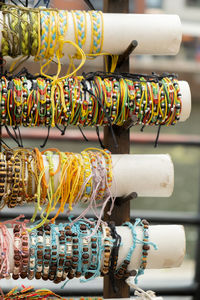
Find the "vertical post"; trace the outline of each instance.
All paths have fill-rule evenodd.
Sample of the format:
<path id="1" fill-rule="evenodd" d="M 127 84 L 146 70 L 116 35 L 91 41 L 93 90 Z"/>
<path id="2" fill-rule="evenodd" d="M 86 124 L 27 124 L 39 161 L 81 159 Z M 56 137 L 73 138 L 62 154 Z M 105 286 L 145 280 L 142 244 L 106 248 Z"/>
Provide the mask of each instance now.
<path id="1" fill-rule="evenodd" d="M 130 150 L 130 144 L 129 131 L 121 127 L 114 125 L 113 130 L 115 134 L 118 146 L 117 148 L 115 147 L 112 136 L 111 131 L 109 127 L 104 127 L 104 144 L 106 148 L 110 150 L 114 154 L 128 154 Z M 126 283 L 122 280 L 116 280 L 116 283 L 118 290 L 117 294 L 113 291 L 112 286 L 111 279 L 109 275 L 104 277 L 104 281 L 103 298 L 130 298 L 130 289 Z M 124 222 L 130 220 L 130 201 L 127 201 L 119 206 L 115 206 L 110 217 L 107 213 L 109 209 L 109 203 L 106 208 L 104 214 L 104 221 L 110 221 L 110 220 L 114 221 L 116 225 L 120 225 Z M 104 0 L 104 12 L 117 13 L 129 13 L 129 0 Z M 125 72 L 129 72 L 129 60 L 126 60 L 118 71 Z"/>

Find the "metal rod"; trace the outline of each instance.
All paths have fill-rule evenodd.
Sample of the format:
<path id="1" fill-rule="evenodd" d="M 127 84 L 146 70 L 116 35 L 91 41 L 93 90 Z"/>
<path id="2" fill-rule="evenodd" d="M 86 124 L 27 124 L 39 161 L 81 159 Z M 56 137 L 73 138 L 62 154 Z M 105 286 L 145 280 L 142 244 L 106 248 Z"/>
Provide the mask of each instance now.
<path id="1" fill-rule="evenodd" d="M 91 10 L 95 10 L 94 6 L 92 4 L 89 0 L 84 0 L 84 1 L 88 6 Z"/>
<path id="2" fill-rule="evenodd" d="M 131 54 L 132 54 L 135 49 L 138 45 L 138 44 L 137 40 L 133 40 L 127 48 L 122 55 L 120 55 L 118 60 L 117 67 L 118 68 L 120 68 L 123 64 L 126 60 L 127 61 L 130 55 Z"/>

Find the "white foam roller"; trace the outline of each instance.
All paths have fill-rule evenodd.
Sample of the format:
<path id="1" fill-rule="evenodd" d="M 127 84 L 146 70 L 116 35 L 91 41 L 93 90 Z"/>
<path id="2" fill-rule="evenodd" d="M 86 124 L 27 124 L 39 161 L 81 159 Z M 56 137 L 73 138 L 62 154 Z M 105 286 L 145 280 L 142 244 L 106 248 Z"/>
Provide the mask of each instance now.
<path id="1" fill-rule="evenodd" d="M 138 40 L 138 45 L 134 51 L 134 53 L 139 54 L 169 55 L 176 55 L 179 50 L 182 37 L 181 23 L 179 16 L 175 15 L 141 14 L 113 14 L 103 13 L 104 25 L 104 41 L 102 51 L 103 52 L 114 54 L 122 54 L 133 40 Z M 87 14 L 87 35 L 86 42 L 83 49 L 87 54 L 89 52 L 91 41 L 91 24 L 89 14 Z M 74 41 L 74 28 L 71 14 L 69 14 L 69 29 L 66 35 L 66 40 L 70 40 Z M 74 48 L 66 45 L 64 47 L 64 53 L 74 52 Z"/>
<path id="2" fill-rule="evenodd" d="M 169 155 L 128 155 L 122 154 L 124 155 L 112 155 L 113 167 L 113 180 L 112 191 L 117 197 L 127 195 L 132 192 L 136 192 L 139 197 L 160 197 L 168 197 L 172 194 L 174 185 L 174 170 L 172 161 Z"/>
<path id="3" fill-rule="evenodd" d="M 147 269 L 158 269 L 179 267 L 183 260 L 185 253 L 185 234 L 183 226 L 179 225 L 153 225 L 149 227 L 149 240 L 154 243 L 155 243 L 158 249 L 156 251 L 152 245 L 148 251 L 148 256 Z M 132 244 L 132 235 L 130 229 L 127 227 L 121 226 L 116 227 L 117 232 L 122 238 L 121 246 L 119 250 L 118 263 L 118 267 L 126 257 L 130 248 Z M 141 262 L 142 244 L 137 244 L 135 249 L 132 255 L 130 264 L 128 270 L 138 269 Z M 14 244 L 10 243 L 9 259 L 10 267 L 11 273 L 13 269 L 13 245 Z M 142 240 L 143 238 L 143 231 L 141 227 L 136 227 L 137 237 Z M 11 228 L 9 228 L 10 236 L 13 236 L 13 232 Z M 101 262 L 103 265 L 103 257 Z"/>
<path id="4" fill-rule="evenodd" d="M 171 55 L 178 54 L 182 37 L 182 32 L 180 18 L 176 15 L 154 14 L 110 14 L 107 13 L 103 14 L 104 22 L 104 40 L 102 52 L 107 52 L 113 54 L 122 54 L 133 40 L 138 40 L 138 45 L 134 52 L 137 54 Z M 68 24 L 68 30 L 65 37 L 65 41 L 71 40 L 75 42 L 74 27 L 71 13 L 69 11 Z M 87 54 L 89 52 L 91 41 L 91 22 L 88 12 L 87 14 L 87 33 L 86 42 L 83 49 Z M 74 47 L 65 44 L 63 50 L 64 53 L 73 54 L 76 52 Z M 2 24 L 0 24 L 0 41 L 1 39 Z M 0 12 L 0 19 L 3 20 L 2 16 L 2 12 Z"/>
<path id="5" fill-rule="evenodd" d="M 113 196 L 119 196 L 117 197 L 125 196 L 133 192 L 137 193 L 139 197 L 145 196 L 146 197 L 168 197 L 172 194 L 174 185 L 174 171 L 173 164 L 169 155 L 165 154 L 159 155 L 124 155 L 112 155 L 113 173 L 113 177 L 112 192 Z M 46 169 L 45 174 L 47 182 L 49 182 L 49 175 L 48 162 L 45 156 L 43 156 L 44 166 Z M 56 170 L 59 162 L 59 158 L 58 155 L 53 155 L 54 170 Z M 57 173 L 54 178 L 55 190 L 59 183 L 60 173 Z"/>
<path id="6" fill-rule="evenodd" d="M 153 225 L 149 227 L 149 240 L 154 243 L 155 243 L 158 249 L 156 250 L 151 246 L 148 252 L 147 267 L 149 269 L 161 269 L 166 268 L 179 267 L 184 259 L 186 246 L 185 235 L 184 229 L 182 225 Z M 132 235 L 130 229 L 127 227 L 120 226 L 116 228 L 118 233 L 122 239 L 122 245 L 120 248 L 118 260 L 118 265 L 120 265 L 126 257 L 130 247 L 132 244 Z M 133 253 L 129 267 L 129 270 L 133 269 L 138 268 L 140 264 L 141 254 L 142 245 L 137 244 L 135 251 Z M 137 227 L 136 230 L 138 238 L 143 239 L 143 232 L 142 228 Z"/>
<path id="7" fill-rule="evenodd" d="M 134 53 L 139 54 L 171 55 L 175 55 L 179 52 L 180 45 L 182 38 L 182 31 L 181 24 L 179 16 L 175 15 L 155 14 L 104 14 L 104 27 L 105 29 L 104 46 L 103 45 L 104 50 L 110 52 L 114 54 L 121 54 L 128 46 L 132 40 L 138 40 L 138 45 L 134 52 Z"/>
<path id="8" fill-rule="evenodd" d="M 189 118 L 191 111 L 191 93 L 190 88 L 188 82 L 184 81 L 179 81 L 180 93 L 181 91 L 182 99 L 182 108 L 180 116 L 180 120 L 181 122 L 185 121 Z"/>

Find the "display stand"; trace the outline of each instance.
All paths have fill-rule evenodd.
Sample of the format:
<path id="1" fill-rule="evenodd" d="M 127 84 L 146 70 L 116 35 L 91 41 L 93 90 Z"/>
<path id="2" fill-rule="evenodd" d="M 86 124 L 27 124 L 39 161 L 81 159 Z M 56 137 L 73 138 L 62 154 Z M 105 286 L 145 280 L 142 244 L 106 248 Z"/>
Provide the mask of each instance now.
<path id="1" fill-rule="evenodd" d="M 118 147 L 114 144 L 110 128 L 105 126 L 104 133 L 104 143 L 105 147 L 109 149 L 113 154 L 129 154 L 130 150 L 130 130 L 125 128 L 126 127 L 112 126 L 117 140 Z M 104 214 L 104 221 L 114 221 L 116 225 L 120 225 L 126 221 L 130 221 L 130 199 L 131 197 L 125 199 L 128 201 L 120 201 L 120 207 L 117 205 L 114 206 L 112 213 L 110 216 L 106 213 L 109 211 L 109 204 L 106 206 Z M 128 285 L 122 280 L 116 280 L 117 291 L 116 292 L 112 289 L 111 278 L 108 274 L 104 279 L 103 298 L 130 298 L 130 289 Z M 129 13 L 129 0 L 104 0 L 104 12 L 111 13 Z M 120 69 L 118 64 L 118 69 L 121 72 L 129 72 L 129 58 L 127 58 L 120 67 Z"/>
<path id="2" fill-rule="evenodd" d="M 113 131 L 112 133 L 111 127 L 104 127 L 104 146 L 114 154 L 130 154 L 130 128 L 132 124 L 132 120 L 128 120 L 125 125 L 120 127 L 115 125 L 112 127 Z M 118 226 L 127 221 L 130 221 L 130 200 L 137 198 L 137 191 L 128 191 L 127 196 L 125 197 L 116 198 L 116 202 L 111 215 L 106 214 L 110 209 L 110 202 L 106 207 L 104 214 L 104 219 L 106 222 L 113 221 L 117 227 Z M 112 289 L 113 284 L 112 283 L 113 277 L 108 275 L 104 277 L 104 282 L 103 297 L 108 299 L 109 298 L 130 298 L 130 289 L 124 280 L 116 280 L 116 290 Z M 104 0 L 104 12 L 110 13 L 129 13 L 129 0 Z M 138 43 L 134 38 L 133 41 L 127 47 L 122 55 L 120 55 L 117 67 L 117 71 L 122 72 L 129 72 L 129 56 L 134 50 L 137 47 Z M 0 62 L 3 63 L 3 60 L 0 53 Z M 116 138 L 116 142 L 113 138 L 113 132 Z M 0 128 L 0 138 L 1 136 L 1 126 Z"/>

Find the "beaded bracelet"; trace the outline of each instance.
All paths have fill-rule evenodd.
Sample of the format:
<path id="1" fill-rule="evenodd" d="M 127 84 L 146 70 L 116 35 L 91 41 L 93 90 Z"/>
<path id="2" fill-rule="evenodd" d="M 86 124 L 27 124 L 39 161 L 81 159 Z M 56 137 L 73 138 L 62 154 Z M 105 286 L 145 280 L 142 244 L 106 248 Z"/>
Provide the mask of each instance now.
<path id="1" fill-rule="evenodd" d="M 9 267 L 10 253 L 10 246 L 13 242 L 13 258 L 14 262 L 13 279 L 18 279 L 20 275 L 23 278 L 34 279 L 32 278 L 50 280 L 57 284 L 64 280 L 64 285 L 68 282 L 67 278 L 70 279 L 84 277 L 80 280 L 84 282 L 100 275 L 105 276 L 108 272 L 113 273 L 116 279 L 123 279 L 131 275 L 136 275 L 136 271 L 132 272 L 128 272 L 128 266 L 137 243 L 142 245 L 141 263 L 136 278 L 143 273 L 147 262 L 147 253 L 151 244 L 156 250 L 155 244 L 149 241 L 148 224 L 146 220 L 136 219 L 134 224 L 127 222 L 122 225 L 130 228 L 132 235 L 132 244 L 125 259 L 120 266 L 116 269 L 117 259 L 116 247 L 119 248 L 120 244 L 120 240 L 113 226 L 109 227 L 105 224 L 100 226 L 94 231 L 95 226 L 97 222 L 92 219 L 81 219 L 75 223 L 69 218 L 70 223 L 52 224 L 44 224 L 41 228 L 33 229 L 29 234 L 29 242 L 28 239 L 28 232 L 23 221 L 19 223 L 18 218 L 0 224 L 0 246 L 1 252 L 0 265 L 1 267 L 0 278 L 8 278 L 10 273 Z M 143 240 L 139 239 L 135 230 L 137 226 L 141 226 L 143 231 Z M 13 241 L 6 227 L 8 223 L 13 224 Z"/>
<path id="2" fill-rule="evenodd" d="M 7 177 L 6 175 L 7 171 L 6 162 L 3 154 L 1 152 L 0 155 L 0 204 L 2 203 L 2 199 L 5 193 L 6 187 L 6 177 Z"/>
<path id="3" fill-rule="evenodd" d="M 22 245 L 21 249 L 22 253 L 22 262 L 20 276 L 23 280 L 24 279 L 28 276 L 28 269 L 29 253 L 29 247 L 28 239 L 29 239 L 27 229 L 22 227 L 21 235 Z"/>
<path id="4" fill-rule="evenodd" d="M 82 268 L 81 272 L 84 277 L 87 272 L 89 264 L 89 257 L 90 259 L 89 250 L 90 252 L 89 246 L 90 242 L 88 238 L 87 239 L 88 234 L 88 230 L 92 229 L 92 225 L 88 226 L 89 224 L 85 223 L 87 224 L 80 224 L 80 229 L 81 233 L 80 234 L 80 238 L 82 242 L 82 254 L 81 258 L 82 264 Z"/>
<path id="5" fill-rule="evenodd" d="M 100 272 L 101 266 L 101 259 L 103 251 L 102 238 L 102 230 L 100 226 L 98 230 L 91 238 L 91 254 L 90 265 L 86 273 L 85 274 L 85 279 L 87 280 L 91 280 L 101 275 L 101 270 Z M 83 280 L 82 280 L 83 282 L 85 281 Z"/>
<path id="6" fill-rule="evenodd" d="M 39 227 L 41 228 L 37 228 L 37 234 L 36 251 L 36 263 L 35 274 L 35 278 L 38 280 L 42 278 L 43 266 L 43 256 L 44 240 L 44 236 L 43 226 Z"/>
<path id="7" fill-rule="evenodd" d="M 49 280 L 54 281 L 57 269 L 57 263 L 58 265 L 57 258 L 57 247 L 58 249 L 57 242 L 57 234 L 54 223 L 53 225 L 52 223 L 51 228 L 52 235 L 51 238 L 51 260 L 50 265 Z"/>
<path id="8" fill-rule="evenodd" d="M 117 279 L 121 279 L 127 276 L 128 276 L 127 273 L 128 266 L 130 263 L 131 257 L 135 249 L 137 241 L 137 235 L 135 230 L 137 225 L 139 225 L 141 221 L 138 217 L 133 225 L 129 222 L 125 222 L 122 226 L 127 226 L 130 228 L 132 236 L 133 242 L 132 240 L 132 244 L 125 259 L 118 269 L 115 272 L 115 278 Z M 134 275 L 136 275 L 136 272 L 134 272 Z"/>
<path id="9" fill-rule="evenodd" d="M 15 280 L 19 279 L 21 271 L 22 262 L 21 247 L 21 230 L 20 225 L 15 225 L 13 229 L 14 241 L 14 255 L 13 260 L 14 258 L 14 268 L 12 278 Z"/>
<path id="10" fill-rule="evenodd" d="M 52 126 L 59 125 L 68 126 L 69 124 L 85 126 L 104 126 L 108 124 L 122 126 L 129 118 L 134 119 L 133 125 L 174 125 L 179 121 L 182 107 L 182 103 L 180 89 L 177 78 L 173 75 L 149 75 L 128 74 L 90 73 L 80 77 L 70 77 L 58 83 L 54 86 L 53 80 L 46 79 L 39 77 L 32 79 L 29 75 L 25 76 L 7 79 L 5 76 L 1 78 L 1 82 L 0 94 L 1 98 L 0 125 L 23 126 Z"/>
<path id="11" fill-rule="evenodd" d="M 144 270 L 146 269 L 147 263 L 148 250 L 150 250 L 150 246 L 153 246 L 155 250 L 157 250 L 157 246 L 153 243 L 149 241 L 149 223 L 147 220 L 143 219 L 144 220 L 141 220 L 139 225 L 143 228 L 143 235 L 142 248 L 141 263 L 138 270 L 137 274 L 135 278 L 135 283 L 137 284 L 139 276 L 144 274 Z"/>
<path id="12" fill-rule="evenodd" d="M 110 258 L 113 242 L 111 238 L 111 234 L 110 229 L 111 228 L 103 226 L 104 236 L 105 236 L 104 239 L 104 256 L 103 267 L 101 271 L 102 272 L 102 276 L 104 276 L 109 273 L 110 262 Z"/>
<path id="13" fill-rule="evenodd" d="M 44 224 L 44 251 L 43 262 L 43 266 L 42 279 L 44 280 L 48 280 L 49 271 L 50 267 L 49 268 L 49 263 L 51 260 L 51 228 L 48 224 Z"/>
<path id="14" fill-rule="evenodd" d="M 66 245 L 66 251 L 65 262 L 65 266 L 63 275 L 63 279 L 64 281 L 70 272 L 72 267 L 71 266 L 72 262 L 73 248 L 72 235 L 74 234 L 71 229 L 71 226 L 68 224 L 66 224 L 65 227 Z M 74 236 L 75 238 L 75 235 Z"/>
<path id="15" fill-rule="evenodd" d="M 37 245 L 36 247 L 37 241 L 37 234 L 36 230 L 34 230 L 29 233 L 30 256 L 29 259 L 28 275 L 28 279 L 31 280 L 35 277 L 36 261 L 36 257 Z"/>
<path id="16" fill-rule="evenodd" d="M 58 248 L 59 258 L 58 265 L 56 275 L 54 281 L 54 283 L 60 283 L 62 279 L 63 273 L 63 269 L 65 253 L 65 239 L 64 228 L 63 224 L 59 224 L 58 226 L 59 234 L 59 238 L 58 236 L 59 242 L 59 250 Z"/>
<path id="17" fill-rule="evenodd" d="M 71 268 L 68 274 L 68 277 L 69 279 L 73 279 L 75 277 L 80 277 L 80 270 L 78 270 L 78 265 L 81 251 L 79 243 L 79 241 L 80 235 L 79 237 L 78 223 L 77 226 L 72 226 L 71 231 L 72 229 L 72 253 L 71 264 Z"/>

